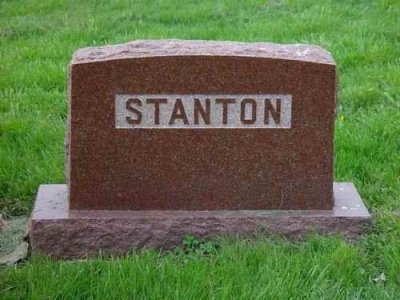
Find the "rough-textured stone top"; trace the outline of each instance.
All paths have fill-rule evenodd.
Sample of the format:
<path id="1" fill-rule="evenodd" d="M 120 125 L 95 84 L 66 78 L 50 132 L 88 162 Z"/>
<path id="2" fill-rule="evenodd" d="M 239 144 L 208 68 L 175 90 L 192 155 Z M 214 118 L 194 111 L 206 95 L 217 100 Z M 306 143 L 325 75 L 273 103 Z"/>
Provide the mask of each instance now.
<path id="1" fill-rule="evenodd" d="M 110 45 L 98 47 L 83 48 L 76 51 L 73 57 L 72 64 L 77 64 L 108 60 L 112 60 L 130 58 L 172 56 L 227 56 L 256 57 L 280 59 L 303 61 L 325 64 L 335 64 L 333 59 L 330 53 L 319 46 L 302 44 L 290 44 L 258 43 L 248 43 L 221 41 L 207 41 L 199 40 L 195 41 L 179 40 L 137 40 L 126 44 Z"/>

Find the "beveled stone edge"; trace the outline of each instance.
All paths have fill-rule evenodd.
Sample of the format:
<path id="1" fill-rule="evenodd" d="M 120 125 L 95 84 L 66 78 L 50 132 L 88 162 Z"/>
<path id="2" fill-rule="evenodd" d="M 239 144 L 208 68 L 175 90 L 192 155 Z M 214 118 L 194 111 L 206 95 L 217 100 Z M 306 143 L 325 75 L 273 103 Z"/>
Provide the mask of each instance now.
<path id="1" fill-rule="evenodd" d="M 348 239 L 354 239 L 366 231 L 371 221 L 371 217 L 354 187 L 352 183 L 336 183 L 335 194 L 335 199 L 341 199 L 332 211 L 302 211 L 298 212 L 288 211 L 189 211 L 130 211 L 126 212 L 116 211 L 92 211 L 68 212 L 66 185 L 41 185 L 30 222 L 30 239 L 31 247 L 34 252 L 40 252 L 58 258 L 74 258 L 96 256 L 99 252 L 117 255 L 122 255 L 133 249 L 149 248 L 168 249 L 178 246 L 186 235 L 191 235 L 201 238 L 213 238 L 217 236 L 236 235 L 243 235 L 256 236 L 260 234 L 277 234 L 296 240 L 311 232 L 323 234 L 339 234 Z M 353 200 L 347 203 L 345 209 L 343 201 L 348 196 Z M 63 200 L 57 206 L 57 201 L 49 201 L 56 198 Z M 51 211 L 46 213 L 43 209 Z M 59 213 L 51 212 L 53 209 Z"/>
<path id="2" fill-rule="evenodd" d="M 88 219 L 105 218 L 109 219 L 120 218 L 155 218 L 168 216 L 172 218 L 180 218 L 197 216 L 200 217 L 208 216 L 216 217 L 220 216 L 225 217 L 249 216 L 268 217 L 293 216 L 310 217 L 314 217 L 318 216 L 323 217 L 371 217 L 353 183 L 347 182 L 333 182 L 334 196 L 334 206 L 332 210 L 211 210 L 199 211 L 177 210 L 143 210 L 133 211 L 129 210 L 125 211 L 117 210 L 70 210 L 68 202 L 68 189 L 66 184 L 45 184 L 40 186 L 38 192 L 34 208 L 32 214 L 32 219 Z"/>
<path id="3" fill-rule="evenodd" d="M 323 64 L 336 65 L 330 52 L 317 45 L 299 44 L 280 44 L 260 42 L 244 43 L 246 42 L 222 41 L 188 40 L 168 39 L 166 40 L 137 40 L 122 44 L 100 46 L 83 48 L 76 50 L 71 61 L 71 65 L 114 60 L 134 58 L 177 56 L 220 56 L 249 57 L 266 58 L 301 61 Z"/>

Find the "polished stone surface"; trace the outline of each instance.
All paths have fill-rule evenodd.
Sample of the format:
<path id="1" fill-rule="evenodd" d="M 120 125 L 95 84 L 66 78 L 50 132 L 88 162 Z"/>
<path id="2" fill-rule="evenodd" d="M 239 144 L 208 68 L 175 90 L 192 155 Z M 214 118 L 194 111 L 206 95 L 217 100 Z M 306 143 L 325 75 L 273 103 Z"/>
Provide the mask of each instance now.
<path id="1" fill-rule="evenodd" d="M 336 100 L 336 70 L 331 55 L 320 47 L 309 45 L 280 45 L 264 43 L 213 42 L 168 40 L 164 41 L 139 41 L 120 45 L 81 49 L 76 52 L 70 66 L 69 97 L 69 120 L 67 142 L 67 173 L 71 209 L 154 210 L 204 210 L 331 209 L 333 205 L 333 134 Z M 170 123 L 182 122 L 181 128 L 168 129 L 146 128 L 118 128 L 116 121 L 116 98 L 120 95 L 171 95 L 188 97 L 192 95 L 232 95 L 246 101 L 244 108 L 252 108 L 266 99 L 251 100 L 252 95 L 283 95 L 291 100 L 290 124 L 276 128 L 245 128 L 251 114 L 239 120 L 240 112 L 233 116 L 241 128 L 187 128 L 182 106 L 189 104 L 176 100 L 164 119 Z M 129 107 L 131 116 L 122 115 L 132 123 L 137 121 L 133 116 L 140 117 L 134 107 Z M 220 121 L 212 126 L 223 126 L 224 122 Z M 242 103 L 235 106 L 237 111 L 242 108 Z"/>
<path id="2" fill-rule="evenodd" d="M 185 235 L 191 235 L 201 238 L 212 238 L 216 236 L 244 234 L 248 237 L 262 234 L 281 234 L 288 237 L 297 239 L 310 232 L 316 232 L 324 234 L 334 234 L 338 233 L 349 239 L 355 238 L 366 230 L 371 218 L 357 191 L 352 183 L 334 183 L 334 194 L 335 204 L 332 210 L 291 210 L 287 211 L 279 210 L 239 210 L 233 211 L 225 210 L 203 211 L 121 211 L 99 210 L 70 210 L 68 203 L 68 193 L 66 185 L 41 185 L 37 197 L 30 223 L 30 242 L 33 251 L 40 252 L 59 258 L 73 258 L 93 256 L 98 253 L 123 254 L 132 249 L 149 248 L 170 249 L 180 244 Z"/>

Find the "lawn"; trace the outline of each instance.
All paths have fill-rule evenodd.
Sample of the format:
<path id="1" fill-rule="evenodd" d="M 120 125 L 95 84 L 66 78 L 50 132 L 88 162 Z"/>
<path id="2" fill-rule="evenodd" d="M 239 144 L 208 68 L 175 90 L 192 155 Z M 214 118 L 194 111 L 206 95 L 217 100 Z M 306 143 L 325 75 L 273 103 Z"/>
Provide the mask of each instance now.
<path id="1" fill-rule="evenodd" d="M 180 0 L 138 1 L 122 1 L 0 0 L 0 211 L 6 215 L 29 214 L 39 183 L 64 183 L 63 144 L 67 111 L 66 83 L 68 64 L 75 49 L 88 46 L 121 43 L 136 39 L 155 39 L 168 38 L 247 41 L 265 41 L 281 43 L 308 43 L 321 45 L 332 53 L 338 66 L 339 86 L 339 110 L 335 130 L 335 181 L 353 181 L 374 217 L 370 232 L 352 244 L 338 237 L 311 236 L 301 243 L 294 243 L 278 238 L 259 237 L 255 240 L 229 239 L 218 241 L 219 246 L 206 255 L 196 250 L 161 253 L 149 251 L 134 253 L 124 258 L 103 259 L 75 262 L 55 262 L 42 257 L 33 257 L 25 263 L 12 268 L 0 268 L 0 299 L 116 299 L 127 298 L 154 299 L 195 299 L 199 298 L 236 299 L 400 299 L 400 13 L 400 2 L 396 0 L 366 1 L 257 1 L 229 0 L 184 1 Z"/>

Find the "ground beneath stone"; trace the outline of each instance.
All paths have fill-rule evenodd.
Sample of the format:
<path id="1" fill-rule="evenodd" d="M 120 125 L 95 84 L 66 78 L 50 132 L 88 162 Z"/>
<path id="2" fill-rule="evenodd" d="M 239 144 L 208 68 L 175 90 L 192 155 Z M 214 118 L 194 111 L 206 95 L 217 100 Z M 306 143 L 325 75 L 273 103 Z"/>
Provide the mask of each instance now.
<path id="1" fill-rule="evenodd" d="M 27 230 L 27 226 L 29 218 L 25 216 L 20 217 L 16 217 L 5 220 L 1 220 L 2 224 L 0 228 L 0 265 L 11 265 L 20 261 L 26 258 L 28 253 L 28 243 L 26 240 Z"/>

